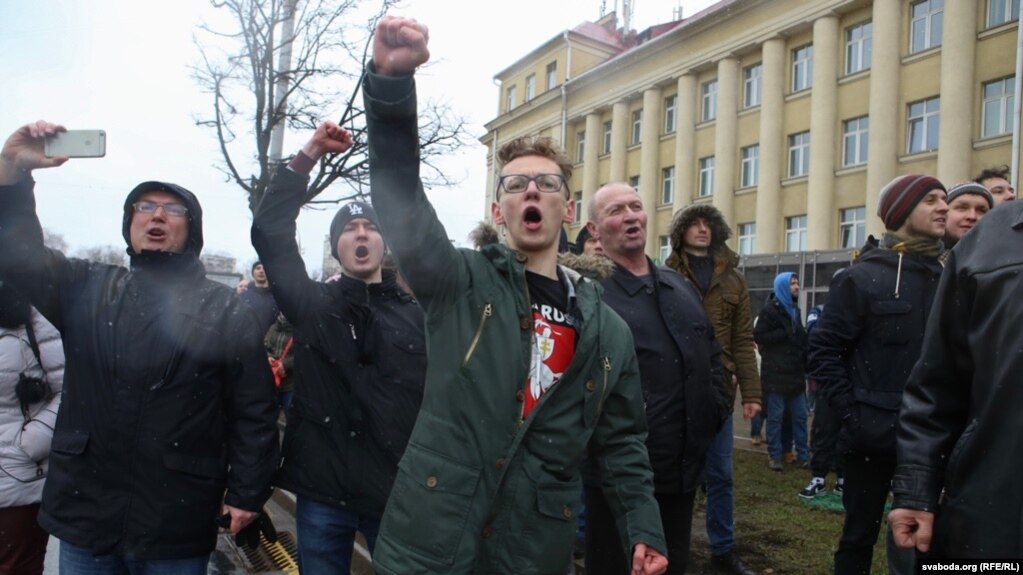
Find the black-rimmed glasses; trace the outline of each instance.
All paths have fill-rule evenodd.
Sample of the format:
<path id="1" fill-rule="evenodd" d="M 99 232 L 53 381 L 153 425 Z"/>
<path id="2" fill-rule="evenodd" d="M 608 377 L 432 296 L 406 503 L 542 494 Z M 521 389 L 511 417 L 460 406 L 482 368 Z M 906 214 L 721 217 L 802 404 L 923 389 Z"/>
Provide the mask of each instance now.
<path id="1" fill-rule="evenodd" d="M 509 175 L 501 176 L 499 182 L 499 187 L 503 187 L 506 192 L 511 193 L 522 193 L 526 191 L 530 182 L 535 183 L 538 190 L 545 193 L 554 193 L 560 191 L 565 183 L 565 178 L 560 174 L 539 174 L 535 176 L 513 174 Z"/>

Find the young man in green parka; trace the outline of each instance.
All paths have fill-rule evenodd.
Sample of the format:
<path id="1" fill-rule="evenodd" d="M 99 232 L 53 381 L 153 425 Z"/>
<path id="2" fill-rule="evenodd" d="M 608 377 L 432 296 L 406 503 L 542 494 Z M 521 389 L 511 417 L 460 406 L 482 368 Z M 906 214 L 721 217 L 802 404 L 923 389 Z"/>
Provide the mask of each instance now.
<path id="1" fill-rule="evenodd" d="M 424 401 L 383 517 L 373 565 L 378 574 L 454 573 L 563 573 L 575 539 L 581 487 L 580 466 L 588 454 L 593 456 L 634 574 L 660 574 L 666 569 L 665 547 L 645 444 L 646 427 L 637 362 L 629 327 L 601 301 L 599 285 L 557 264 L 558 239 L 563 224 L 572 221 L 575 209 L 566 185 L 572 165 L 556 145 L 547 138 L 514 140 L 498 151 L 501 173 L 491 217 L 505 230 L 504 245 L 491 244 L 478 251 L 453 248 L 421 185 L 414 70 L 429 59 L 427 27 L 412 19 L 385 17 L 376 28 L 373 62 L 364 82 L 372 200 L 402 271 L 426 311 L 429 340 L 429 363 Z"/>

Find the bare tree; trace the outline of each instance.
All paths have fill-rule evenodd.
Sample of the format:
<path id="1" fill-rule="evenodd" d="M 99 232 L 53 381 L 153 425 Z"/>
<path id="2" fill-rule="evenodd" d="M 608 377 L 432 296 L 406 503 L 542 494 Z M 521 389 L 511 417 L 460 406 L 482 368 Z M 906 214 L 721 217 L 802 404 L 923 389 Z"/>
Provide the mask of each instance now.
<path id="1" fill-rule="evenodd" d="M 290 158 L 273 158 L 271 141 L 275 129 L 310 130 L 329 117 L 351 131 L 356 144 L 347 153 L 323 158 L 314 170 L 306 194 L 306 203 L 332 203 L 366 195 L 368 175 L 364 114 L 358 92 L 377 20 L 401 0 L 210 0 L 227 23 L 201 25 L 202 37 L 194 39 L 201 57 L 193 72 L 200 87 L 212 96 L 212 112 L 196 118 L 197 124 L 215 131 L 223 163 L 217 167 L 248 194 L 250 209 L 259 203 L 279 162 Z M 444 186 L 458 183 L 434 165 L 433 161 L 469 143 L 466 120 L 456 115 L 448 105 L 428 102 L 422 108 L 420 132 L 426 184 Z M 324 193 L 338 179 L 346 183 L 343 189 Z"/>
<path id="2" fill-rule="evenodd" d="M 124 247 L 119 247 L 108 245 L 103 246 L 95 246 L 78 249 L 74 255 L 79 258 L 99 263 L 121 266 L 127 265 L 127 254 Z"/>
<path id="3" fill-rule="evenodd" d="M 46 247 L 50 248 L 66 254 L 69 248 L 69 244 L 61 234 L 52 231 L 45 228 L 43 228 L 43 242 Z"/>

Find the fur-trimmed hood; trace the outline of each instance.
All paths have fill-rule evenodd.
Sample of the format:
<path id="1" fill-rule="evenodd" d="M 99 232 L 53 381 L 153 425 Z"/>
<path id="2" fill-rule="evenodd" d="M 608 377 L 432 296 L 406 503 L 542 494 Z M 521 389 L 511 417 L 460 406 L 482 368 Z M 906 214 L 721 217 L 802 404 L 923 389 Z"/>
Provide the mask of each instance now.
<path id="1" fill-rule="evenodd" d="M 669 231 L 671 247 L 673 252 L 681 252 L 683 248 L 683 238 L 685 230 L 698 218 L 704 218 L 710 226 L 712 234 L 710 252 L 716 252 L 718 248 L 724 245 L 731 235 L 731 231 L 719 209 L 710 204 L 692 204 L 677 213 L 673 219 Z"/>
<path id="2" fill-rule="evenodd" d="M 581 276 L 595 281 L 599 281 L 610 276 L 614 268 L 614 263 L 604 255 L 585 255 L 568 252 L 561 252 L 558 256 L 558 264 L 576 272 Z M 470 232 L 469 237 L 475 249 L 479 250 L 488 245 L 502 243 L 500 231 L 487 221 L 480 221 L 474 229 Z"/>

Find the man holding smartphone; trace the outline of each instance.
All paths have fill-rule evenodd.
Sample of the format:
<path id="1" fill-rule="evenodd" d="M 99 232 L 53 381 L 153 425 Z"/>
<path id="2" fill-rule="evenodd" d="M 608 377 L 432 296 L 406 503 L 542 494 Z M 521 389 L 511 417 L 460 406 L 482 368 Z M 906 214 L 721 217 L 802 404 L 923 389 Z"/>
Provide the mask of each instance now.
<path id="1" fill-rule="evenodd" d="M 166 182 L 144 182 L 130 192 L 124 204 L 122 233 L 129 246 L 130 269 L 69 258 L 44 246 L 33 194 L 32 170 L 62 165 L 68 157 L 45 157 L 44 140 L 64 130 L 63 126 L 38 121 L 18 129 L 0 149 L 0 274 L 31 298 L 32 304 L 61 332 L 67 355 L 62 406 L 54 429 L 49 472 L 39 516 L 39 525 L 61 540 L 60 561 L 63 575 L 136 572 L 204 575 L 216 540 L 218 514 L 224 513 L 234 534 L 253 523 L 271 492 L 271 477 L 279 459 L 274 388 L 262 343 L 263 335 L 254 315 L 229 288 L 207 279 L 198 257 L 203 244 L 201 207 L 195 196 L 185 188 Z"/>

